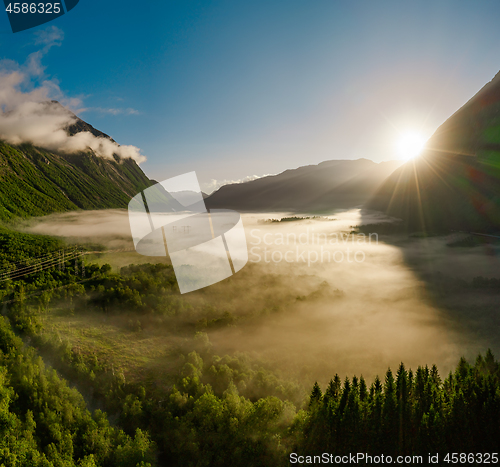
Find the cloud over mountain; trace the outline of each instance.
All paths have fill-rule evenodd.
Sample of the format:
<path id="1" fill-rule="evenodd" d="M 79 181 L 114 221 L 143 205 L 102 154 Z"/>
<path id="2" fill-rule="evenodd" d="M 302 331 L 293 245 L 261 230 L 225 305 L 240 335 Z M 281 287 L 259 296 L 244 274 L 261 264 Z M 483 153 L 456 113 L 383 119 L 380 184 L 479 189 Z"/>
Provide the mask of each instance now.
<path id="1" fill-rule="evenodd" d="M 12 144 L 28 143 L 51 150 L 69 153 L 84 152 L 90 149 L 98 156 L 112 160 L 114 153 L 125 159 L 130 158 L 140 163 L 146 160 L 137 147 L 130 145 L 120 145 L 111 139 L 98 136 L 86 131 L 70 135 L 66 129 L 78 122 L 78 117 L 63 106 L 76 110 L 82 104 L 80 99 L 68 98 L 63 94 L 56 79 L 46 79 L 41 61 L 52 47 L 60 45 L 63 38 L 62 32 L 54 26 L 38 33 L 36 43 L 44 47 L 29 55 L 25 63 L 21 65 L 9 60 L 0 60 L 0 139 Z M 64 105 L 54 105 L 53 99 L 60 101 Z"/>

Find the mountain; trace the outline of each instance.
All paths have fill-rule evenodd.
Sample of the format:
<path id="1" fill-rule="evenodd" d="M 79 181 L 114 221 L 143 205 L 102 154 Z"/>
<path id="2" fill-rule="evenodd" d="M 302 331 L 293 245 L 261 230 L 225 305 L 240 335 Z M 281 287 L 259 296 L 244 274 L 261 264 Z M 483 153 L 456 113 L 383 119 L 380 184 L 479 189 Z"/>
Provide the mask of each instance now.
<path id="1" fill-rule="evenodd" d="M 500 72 L 461 108 L 439 127 L 427 143 L 422 155 L 415 159 L 406 163 L 392 174 L 366 206 L 402 219 L 408 228 L 414 230 L 437 231 L 462 230 L 471 231 L 494 231 L 500 229 Z"/>
<path id="2" fill-rule="evenodd" d="M 16 217 L 37 216 L 58 212 L 80 209 L 126 208 L 130 199 L 140 191 L 153 184 L 132 159 L 123 159 L 116 155 L 112 160 L 99 157 L 90 149 L 84 152 L 70 154 L 46 150 L 29 144 L 12 145 L 0 140 L 0 220 L 7 220 Z M 69 135 L 87 131 L 98 137 L 112 139 L 82 120 L 71 114 L 77 121 L 66 129 Z M 61 106 L 55 100 L 46 105 Z"/>
<path id="3" fill-rule="evenodd" d="M 365 159 L 356 160 L 336 160 L 326 161 L 319 164 L 300 167 L 296 169 L 287 170 L 277 175 L 264 177 L 244 183 L 225 185 L 204 200 L 208 208 L 225 208 L 246 211 L 274 211 L 279 210 L 304 211 L 354 207 L 367 201 L 380 185 L 401 163 L 394 161 L 378 163 Z"/>

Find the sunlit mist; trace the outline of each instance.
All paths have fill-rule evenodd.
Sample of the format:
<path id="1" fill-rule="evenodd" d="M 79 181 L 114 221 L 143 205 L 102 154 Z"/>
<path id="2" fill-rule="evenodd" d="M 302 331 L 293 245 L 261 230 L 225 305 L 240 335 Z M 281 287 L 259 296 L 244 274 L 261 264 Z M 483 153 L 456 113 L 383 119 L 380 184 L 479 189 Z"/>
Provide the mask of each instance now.
<path id="1" fill-rule="evenodd" d="M 242 215 L 248 243 L 249 264 L 233 277 L 186 297 L 190 303 L 211 303 L 215 309 L 228 310 L 236 320 L 234 326 L 212 328 L 207 331 L 213 350 L 220 355 L 244 352 L 309 386 L 318 381 L 325 385 L 335 372 L 344 375 L 361 374 L 369 380 L 403 361 L 412 368 L 433 362 L 446 374 L 462 355 L 470 358 L 489 346 L 497 350 L 487 331 L 490 327 L 481 327 L 474 337 L 456 322 L 467 322 L 468 312 L 456 319 L 429 299 L 423 282 L 415 272 L 417 266 L 432 264 L 429 258 L 441 258 L 442 271 L 449 275 L 466 270 L 470 277 L 489 276 L 491 271 L 476 251 L 464 256 L 448 249 L 445 238 L 434 238 L 425 242 L 415 239 L 395 245 L 386 243 L 375 234 L 365 237 L 351 234 L 352 226 L 367 223 L 377 226 L 393 220 L 379 213 L 363 213 L 358 209 L 336 212 L 329 216 L 286 222 L 266 222 L 266 220 L 286 217 L 290 213 L 247 213 Z M 38 233 L 65 235 L 70 240 L 98 242 L 119 253 L 108 253 L 99 258 L 100 265 L 108 261 L 116 269 L 131 263 L 150 262 L 157 259 L 124 251 L 133 250 L 126 210 L 101 211 L 58 214 L 23 222 L 24 229 Z M 168 346 L 174 337 L 166 333 L 157 335 L 158 345 Z M 407 257 L 412 257 L 412 268 L 404 262 Z M 464 261 L 470 266 L 463 268 Z"/>

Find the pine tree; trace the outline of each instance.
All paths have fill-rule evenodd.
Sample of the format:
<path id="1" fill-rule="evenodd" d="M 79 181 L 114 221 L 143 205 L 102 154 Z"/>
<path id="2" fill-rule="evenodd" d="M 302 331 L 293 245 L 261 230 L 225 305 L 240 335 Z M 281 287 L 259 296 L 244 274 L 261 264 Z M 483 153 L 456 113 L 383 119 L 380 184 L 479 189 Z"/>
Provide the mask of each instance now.
<path id="1" fill-rule="evenodd" d="M 310 395 L 310 399 L 309 406 L 321 401 L 323 396 L 322 397 L 322 392 L 320 387 L 318 383 L 316 381 Z"/>

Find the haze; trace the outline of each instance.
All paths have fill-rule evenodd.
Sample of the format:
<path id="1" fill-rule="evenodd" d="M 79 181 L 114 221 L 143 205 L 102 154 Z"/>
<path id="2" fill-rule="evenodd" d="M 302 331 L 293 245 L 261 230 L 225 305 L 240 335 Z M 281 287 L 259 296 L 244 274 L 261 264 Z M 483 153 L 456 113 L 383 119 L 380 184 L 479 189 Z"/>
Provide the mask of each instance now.
<path id="1" fill-rule="evenodd" d="M 248 242 L 250 263 L 240 272 L 226 281 L 184 296 L 189 300 L 206 300 L 219 309 L 230 309 L 239 319 L 235 325 L 208 333 L 217 354 L 246 352 L 298 381 L 327 381 L 336 373 L 342 375 L 363 374 L 368 380 L 403 361 L 412 368 L 435 362 L 443 374 L 453 368 L 461 355 L 472 357 L 490 347 L 498 353 L 500 347 L 491 323 L 481 324 L 481 315 L 477 308 L 465 313 L 452 314 L 446 306 L 435 301 L 421 278 L 421 273 L 439 270 L 454 277 L 457 270 L 467 281 L 478 275 L 490 275 L 498 266 L 498 259 L 485 255 L 483 250 L 474 249 L 464 256 L 446 247 L 446 237 L 419 241 L 402 238 L 397 244 L 390 245 L 377 238 L 350 235 L 352 225 L 393 221 L 380 215 L 356 210 L 331 213 L 326 219 L 306 220 L 296 222 L 264 223 L 265 219 L 284 217 L 286 213 L 244 214 L 243 218 Z M 31 232 L 68 237 L 70 241 L 98 241 L 112 250 L 133 248 L 126 211 L 116 210 L 52 215 L 23 223 L 22 228 Z M 116 268 L 130 263 L 157 262 L 159 258 L 150 258 L 124 251 L 105 255 L 99 262 L 109 262 Z M 259 318 L 246 318 L 246 310 L 255 312 L 260 306 L 263 312 Z M 277 262 L 289 250 L 288 259 Z M 324 260 L 308 261 L 322 255 Z M 472 319 L 477 324 L 469 326 Z M 256 261 L 259 254 L 263 261 Z M 268 262 L 264 261 L 266 250 Z"/>

